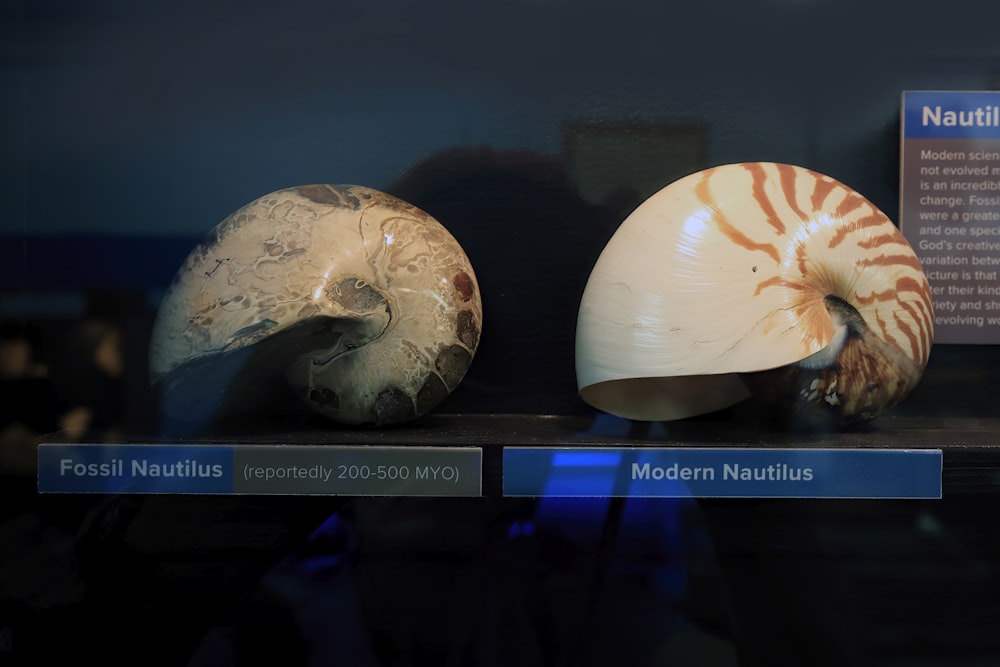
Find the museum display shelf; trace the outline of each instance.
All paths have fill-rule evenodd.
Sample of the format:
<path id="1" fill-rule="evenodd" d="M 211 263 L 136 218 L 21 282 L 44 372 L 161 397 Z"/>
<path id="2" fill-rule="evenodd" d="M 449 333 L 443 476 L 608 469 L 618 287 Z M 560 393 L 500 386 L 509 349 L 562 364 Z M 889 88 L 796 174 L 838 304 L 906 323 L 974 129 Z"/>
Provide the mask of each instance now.
<path id="1" fill-rule="evenodd" d="M 848 431 L 821 432 L 764 429 L 758 424 L 737 420 L 692 420 L 670 423 L 638 423 L 602 415 L 460 414 L 437 413 L 397 428 L 338 427 L 309 416 L 298 420 L 273 420 L 244 423 L 243 428 L 229 422 L 225 432 L 195 437 L 136 437 L 121 444 L 200 445 L 244 446 L 279 445 L 322 447 L 363 446 L 376 447 L 480 447 L 483 455 L 483 496 L 502 496 L 503 450 L 515 447 L 561 448 L 725 448 L 730 449 L 943 450 L 943 493 L 989 493 L 997 490 L 1000 483 L 1000 418 L 951 418 L 888 415 L 871 426 Z"/>
<path id="2" fill-rule="evenodd" d="M 43 516 L 61 516 L 71 504 L 88 517 L 73 544 L 87 592 L 63 610 L 70 619 L 95 610 L 124 622 L 135 642 L 153 641 L 181 606 L 188 610 L 169 657 L 178 658 L 204 648 L 205 634 L 259 604 L 262 589 L 282 600 L 308 600 L 354 614 L 330 587 L 336 579 L 313 579 L 302 570 L 344 553 L 367 577 L 399 572 L 396 584 L 429 596 L 448 588 L 447 599 L 468 601 L 444 582 L 486 568 L 514 566 L 512 585 L 554 592 L 508 562 L 510 545 L 532 545 L 537 540 L 565 540 L 566 577 L 582 586 L 643 605 L 643 594 L 622 587 L 620 567 L 660 567 L 683 553 L 686 603 L 677 608 L 692 623 L 739 646 L 742 664 L 770 664 L 817 653 L 813 664 L 846 665 L 856 649 L 886 659 L 962 649 L 970 656 L 987 655 L 998 648 L 988 628 L 995 599 L 1000 540 L 986 520 L 1000 505 L 1000 422 L 996 419 L 890 415 L 867 428 L 848 432 L 820 433 L 751 426 L 745 414 L 666 424 L 641 424 L 597 415 L 469 414 L 436 413 L 399 428 L 332 427 L 314 416 L 226 425 L 226 433 L 171 439 L 136 438 L 134 442 L 191 446 L 398 447 L 469 447 L 482 449 L 483 496 L 470 498 L 294 495 L 42 494 L 33 501 Z M 755 449 L 942 450 L 942 498 L 925 500 L 717 498 L 595 498 L 559 499 L 503 497 L 503 451 L 509 447 Z M 403 589 L 390 592 L 368 579 L 356 592 L 375 633 L 385 633 L 404 619 L 377 601 L 395 600 Z M 681 521 L 684 544 L 701 534 L 704 546 L 651 546 L 671 537 L 673 521 Z M 429 642 L 450 642 L 452 636 L 441 625 Z M 87 646 L 92 655 L 115 655 L 114 647 Z M 571 596 L 559 602 L 587 609 L 587 601 Z M 48 610 L 36 622 L 64 623 Z M 591 609 L 602 615 L 615 605 L 607 600 Z M 574 630 L 564 628 L 553 642 L 566 642 Z M 607 650 L 618 641 L 601 634 Z M 570 613 L 564 620 L 571 627 L 579 618 Z"/>
<path id="3" fill-rule="evenodd" d="M 457 411 L 449 407 L 489 404 L 487 391 L 458 392 L 453 402 L 412 422 L 391 426 L 363 427 L 337 424 L 291 400 L 284 411 L 258 411 L 211 421 L 168 420 L 140 425 L 115 443 L 124 445 L 209 446 L 232 448 L 293 448 L 297 451 L 333 451 L 345 448 L 447 450 L 451 448 L 475 449 L 482 461 L 472 464 L 480 478 L 479 494 L 495 499 L 504 496 L 504 453 L 515 449 L 574 450 L 618 449 L 761 452 L 940 451 L 940 496 L 993 494 L 1000 489 L 1000 406 L 991 391 L 999 352 L 991 346 L 936 346 L 922 381 L 908 399 L 875 420 L 849 429 L 775 410 L 773 406 L 749 400 L 719 412 L 683 420 L 649 422 L 629 420 L 581 407 L 559 414 L 505 412 Z M 543 402 L 549 399 L 526 385 L 523 402 Z M 498 405 L 511 402 L 512 386 L 499 395 Z M 364 484 L 345 495 L 366 496 Z M 323 495 L 322 487 L 301 490 L 307 494 Z M 283 493 L 295 493 L 294 487 L 285 486 Z M 891 469 L 880 469 L 877 474 L 891 474 Z M 680 495 L 698 495 L 682 490 Z"/>

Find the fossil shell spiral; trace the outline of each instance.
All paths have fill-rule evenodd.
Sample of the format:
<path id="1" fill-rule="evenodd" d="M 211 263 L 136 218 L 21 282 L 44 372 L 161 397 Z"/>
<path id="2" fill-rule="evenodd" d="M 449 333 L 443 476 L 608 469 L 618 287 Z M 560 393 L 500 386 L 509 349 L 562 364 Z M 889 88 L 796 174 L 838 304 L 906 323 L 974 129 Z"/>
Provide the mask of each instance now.
<path id="1" fill-rule="evenodd" d="M 310 185 L 275 191 L 259 198 L 228 216 L 192 251 L 178 271 L 159 308 L 150 343 L 150 378 L 161 386 L 163 409 L 177 417 L 251 410 L 271 399 L 283 378 L 310 407 L 333 420 L 347 424 L 389 424 L 407 422 L 433 409 L 457 387 L 467 371 L 478 346 L 482 323 L 482 304 L 472 264 L 454 237 L 428 213 L 383 192 L 354 185 Z"/>
<path id="2" fill-rule="evenodd" d="M 761 386 L 783 387 L 771 398 L 831 414 L 839 426 L 868 420 L 902 400 L 918 382 L 929 357 L 933 335 L 931 291 L 916 255 L 896 226 L 864 196 L 830 177 L 796 166 L 772 163 L 738 163 L 711 168 L 685 177 L 655 193 L 626 218 L 599 256 L 583 294 L 577 322 L 576 360 L 578 385 L 584 401 L 606 412 L 637 420 L 673 420 L 715 411 L 747 398 Z"/>

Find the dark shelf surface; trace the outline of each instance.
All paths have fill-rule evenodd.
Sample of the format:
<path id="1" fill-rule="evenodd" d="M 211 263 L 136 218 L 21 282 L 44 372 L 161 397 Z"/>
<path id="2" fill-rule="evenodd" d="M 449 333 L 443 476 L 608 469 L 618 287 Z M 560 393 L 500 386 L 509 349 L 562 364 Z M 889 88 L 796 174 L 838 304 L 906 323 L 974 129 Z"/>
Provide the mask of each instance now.
<path id="1" fill-rule="evenodd" d="M 504 447 L 617 447 L 873 449 L 941 449 L 943 453 L 943 493 L 988 493 L 1000 490 L 1000 418 L 938 417 L 887 415 L 855 430 L 824 431 L 786 428 L 738 416 L 731 418 L 648 423 L 629 421 L 601 414 L 557 415 L 517 414 L 432 414 L 406 425 L 390 428 L 357 428 L 340 426 L 310 417 L 263 420 L 230 421 L 208 433 L 191 436 L 134 438 L 130 441 L 187 444 L 252 444 L 414 446 L 472 446 L 484 448 L 484 491 L 488 496 L 498 493 L 502 451 Z"/>
<path id="2" fill-rule="evenodd" d="M 471 414 L 430 414 L 403 426 L 374 428 L 343 426 L 310 418 L 226 422 L 225 426 L 197 436 L 156 437 L 157 441 L 317 444 L 507 445 L 552 445 L 721 446 L 786 447 L 829 447 L 988 448 L 1000 445 L 1000 418 L 958 418 L 885 416 L 861 428 L 837 431 L 765 428 L 758 423 L 735 420 L 690 420 L 674 422 L 634 422 L 603 415 Z"/>

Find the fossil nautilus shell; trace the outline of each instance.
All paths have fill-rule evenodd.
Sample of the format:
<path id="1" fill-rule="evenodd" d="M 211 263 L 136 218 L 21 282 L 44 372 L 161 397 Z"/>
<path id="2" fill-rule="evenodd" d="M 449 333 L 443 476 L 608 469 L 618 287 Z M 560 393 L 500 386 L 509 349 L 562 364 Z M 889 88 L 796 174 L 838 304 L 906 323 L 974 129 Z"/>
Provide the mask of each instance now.
<path id="1" fill-rule="evenodd" d="M 717 411 L 760 392 L 771 405 L 814 411 L 840 426 L 870 420 L 903 399 L 917 384 L 928 361 L 933 336 L 931 291 L 916 255 L 896 226 L 862 195 L 830 177 L 796 166 L 772 163 L 741 163 L 719 166 L 684 177 L 654 194 L 628 216 L 603 250 L 589 278 L 579 309 L 576 348 L 577 379 L 582 399 L 598 409 L 634 420 L 671 420 Z"/>
<path id="2" fill-rule="evenodd" d="M 482 306 L 476 276 L 460 244 L 439 222 L 420 209 L 377 190 L 352 185 L 309 185 L 272 192 L 228 215 L 186 259 L 160 305 L 150 344 L 150 375 L 160 386 L 166 411 L 178 417 L 216 412 L 224 414 L 262 407 L 287 385 L 317 412 L 344 424 L 387 424 L 407 422 L 433 409 L 457 387 L 467 370 L 478 346 L 482 323 Z"/>

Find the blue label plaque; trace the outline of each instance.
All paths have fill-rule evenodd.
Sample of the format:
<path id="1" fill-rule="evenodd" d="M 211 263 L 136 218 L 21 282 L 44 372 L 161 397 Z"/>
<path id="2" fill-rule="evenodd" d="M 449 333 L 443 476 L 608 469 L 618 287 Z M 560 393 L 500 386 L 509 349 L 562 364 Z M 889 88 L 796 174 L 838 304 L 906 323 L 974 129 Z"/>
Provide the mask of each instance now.
<path id="1" fill-rule="evenodd" d="M 233 485 L 232 472 L 233 452 L 231 447 L 218 446 L 122 445 L 43 445 L 38 448 L 38 491 L 44 493 L 164 493 L 219 494 L 229 493 Z"/>
<path id="2" fill-rule="evenodd" d="M 474 447 L 363 446 L 327 445 L 143 445 L 88 445 L 42 444 L 38 451 L 38 492 L 45 493 L 223 494 L 280 495 L 481 496 L 482 449 Z"/>
<path id="3" fill-rule="evenodd" d="M 617 496 L 636 497 L 829 498 L 941 498 L 942 455 L 941 450 L 748 449 L 640 448 L 526 448 L 505 449 L 503 489 L 506 496 L 569 497 Z"/>

